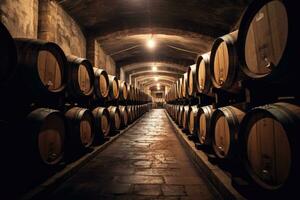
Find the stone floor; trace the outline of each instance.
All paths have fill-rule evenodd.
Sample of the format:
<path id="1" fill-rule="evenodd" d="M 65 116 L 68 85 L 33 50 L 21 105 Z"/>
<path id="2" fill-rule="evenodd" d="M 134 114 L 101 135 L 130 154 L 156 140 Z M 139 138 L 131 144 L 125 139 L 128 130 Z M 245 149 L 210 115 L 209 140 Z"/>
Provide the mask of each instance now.
<path id="1" fill-rule="evenodd" d="M 186 200 L 191 199 L 199 200 L 218 199 L 216 193 L 201 176 L 197 171 L 193 164 L 186 154 L 169 123 L 164 110 L 160 109 L 155 109 L 146 114 L 138 123 L 82 168 L 73 176 L 61 185 L 48 199 L 59 200 L 120 199 L 182 199 Z"/>

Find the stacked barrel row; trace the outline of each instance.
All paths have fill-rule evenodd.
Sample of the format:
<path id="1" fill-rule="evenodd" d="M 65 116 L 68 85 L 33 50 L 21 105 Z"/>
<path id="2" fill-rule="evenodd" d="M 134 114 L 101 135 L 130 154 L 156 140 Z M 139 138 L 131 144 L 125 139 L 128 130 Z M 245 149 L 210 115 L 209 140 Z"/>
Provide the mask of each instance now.
<path id="1" fill-rule="evenodd" d="M 295 47 L 296 37 L 292 34 L 297 33 L 291 4 L 286 1 L 270 0 L 254 1 L 245 12 L 240 23 L 239 29 L 215 40 L 210 51 L 198 57 L 195 65 L 190 67 L 187 73 L 173 85 L 166 96 L 166 109 L 170 116 L 184 132 L 192 135 L 197 147 L 207 153 L 213 152 L 219 161 L 238 165 L 230 171 L 244 170 L 247 174 L 243 178 L 255 185 L 260 190 L 275 195 L 298 191 L 295 185 L 300 177 L 299 170 L 299 139 L 300 121 L 299 88 L 295 85 L 299 71 L 296 60 Z M 223 102 L 224 106 L 217 106 L 220 96 L 216 95 L 221 91 L 223 95 L 234 94 L 245 94 L 246 100 L 233 105 L 231 101 Z M 202 101 L 208 97 L 212 101 Z M 271 96 L 276 98 L 267 98 Z"/>
<path id="2" fill-rule="evenodd" d="M 7 137 L 7 141 L 16 141 L 16 148 L 11 153 L 11 158 L 15 158 L 14 153 L 25 161 L 20 163 L 36 164 L 42 167 L 56 166 L 65 158 L 72 158 L 82 154 L 91 147 L 102 143 L 149 110 L 150 96 L 123 81 L 118 80 L 115 76 L 107 74 L 105 70 L 94 67 L 88 59 L 76 57 L 71 55 L 66 56 L 61 48 L 56 43 L 32 39 L 12 38 L 4 25 L 0 23 L 0 56 L 2 61 L 0 65 L 0 86 L 1 90 L 0 123 L 1 133 Z M 20 152 L 25 156 L 19 156 Z"/>

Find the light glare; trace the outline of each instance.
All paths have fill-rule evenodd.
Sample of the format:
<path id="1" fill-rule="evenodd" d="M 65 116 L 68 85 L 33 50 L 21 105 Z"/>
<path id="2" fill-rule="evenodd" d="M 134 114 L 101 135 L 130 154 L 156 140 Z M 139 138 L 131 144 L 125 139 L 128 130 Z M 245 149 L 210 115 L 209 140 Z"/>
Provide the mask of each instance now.
<path id="1" fill-rule="evenodd" d="M 154 49 L 156 45 L 156 43 L 154 39 L 152 38 L 151 38 L 147 40 L 147 47 L 150 49 Z"/>

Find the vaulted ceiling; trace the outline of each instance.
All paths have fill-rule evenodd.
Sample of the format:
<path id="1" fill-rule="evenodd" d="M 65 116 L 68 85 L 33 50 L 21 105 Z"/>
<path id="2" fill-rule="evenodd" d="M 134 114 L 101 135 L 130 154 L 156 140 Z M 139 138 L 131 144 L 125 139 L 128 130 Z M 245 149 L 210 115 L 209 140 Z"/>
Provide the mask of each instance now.
<path id="1" fill-rule="evenodd" d="M 198 55 L 210 51 L 211 45 L 214 39 L 231 31 L 236 25 L 245 7 L 249 4 L 251 0 L 109 0 L 57 0 L 65 9 L 83 28 L 86 34 L 90 37 L 96 38 L 100 43 L 105 52 L 113 58 L 119 68 L 122 68 L 127 78 L 131 77 L 133 83 L 144 84 L 144 80 L 148 79 L 148 86 L 156 79 L 148 77 L 169 77 L 169 79 L 160 79 L 157 81 L 164 85 L 168 84 L 185 72 L 187 66 L 193 64 Z M 157 44 L 156 48 L 151 50 L 146 47 L 145 43 L 151 37 L 155 40 Z M 157 67 L 157 71 L 151 73 L 151 68 L 154 63 Z"/>

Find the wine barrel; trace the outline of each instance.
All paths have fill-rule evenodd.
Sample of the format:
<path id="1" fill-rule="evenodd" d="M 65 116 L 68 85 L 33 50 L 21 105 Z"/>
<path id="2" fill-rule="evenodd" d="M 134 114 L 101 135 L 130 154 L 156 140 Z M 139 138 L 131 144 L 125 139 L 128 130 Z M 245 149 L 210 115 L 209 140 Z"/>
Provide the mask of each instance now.
<path id="1" fill-rule="evenodd" d="M 184 106 L 182 105 L 181 105 L 180 104 L 177 116 L 177 123 L 179 127 L 182 127 L 182 118 L 184 110 Z"/>
<path id="2" fill-rule="evenodd" d="M 70 109 L 65 113 L 65 114 L 68 124 L 68 139 L 67 137 L 68 147 L 71 154 L 75 153 L 77 153 L 73 151 L 80 151 L 89 148 L 93 143 L 95 135 L 95 126 L 94 117 L 91 111 L 87 109 L 78 107 L 74 107 Z"/>
<path id="3" fill-rule="evenodd" d="M 188 72 L 186 73 L 188 73 L 187 77 L 188 75 L 188 94 L 189 96 L 193 96 L 197 91 L 197 86 L 196 82 L 197 84 L 196 77 L 196 65 L 192 65 L 188 67 Z"/>
<path id="4" fill-rule="evenodd" d="M 294 63 L 298 61 L 298 56 L 293 53 L 298 47 L 297 40 L 299 36 L 299 31 L 297 27 L 298 20 L 295 6 L 297 7 L 296 2 L 281 1 L 275 0 L 264 0 L 260 1 L 254 1 L 248 7 L 244 14 L 240 24 L 238 40 L 238 55 L 241 66 L 242 69 L 247 76 L 257 80 L 265 80 L 273 82 L 289 82 L 294 78 L 298 79 L 299 68 Z"/>
<path id="5" fill-rule="evenodd" d="M 119 106 L 121 117 L 121 127 L 125 128 L 128 124 L 128 123 L 129 119 L 128 121 L 129 116 L 128 114 L 128 110 L 126 106 Z"/>
<path id="6" fill-rule="evenodd" d="M 182 114 L 182 119 L 181 119 L 182 121 L 181 123 L 182 129 L 185 133 L 186 132 L 188 131 L 188 118 L 190 110 L 190 106 L 184 106 Z"/>
<path id="7" fill-rule="evenodd" d="M 128 124 L 131 124 L 133 122 L 133 118 L 132 114 L 133 116 L 132 111 L 132 106 L 125 106 L 127 107 L 128 115 Z"/>
<path id="8" fill-rule="evenodd" d="M 178 120 L 178 114 L 179 116 L 178 112 L 179 114 L 180 105 L 175 105 L 174 119 L 177 124 Z"/>
<path id="9" fill-rule="evenodd" d="M 104 99 L 108 97 L 109 91 L 109 84 L 108 75 L 106 71 L 102 69 L 97 68 L 93 68 L 95 78 L 94 85 L 94 91 L 97 98 L 98 99 Z"/>
<path id="10" fill-rule="evenodd" d="M 182 79 L 180 77 L 176 82 L 176 91 L 178 99 L 181 99 L 182 97 L 181 87 L 182 83 Z"/>
<path id="11" fill-rule="evenodd" d="M 119 96 L 119 87 L 118 80 L 115 76 L 109 75 L 108 74 L 109 80 L 109 92 L 110 100 L 118 100 Z"/>
<path id="12" fill-rule="evenodd" d="M 119 93 L 120 100 L 122 100 L 126 101 L 128 98 L 128 86 L 126 82 L 124 81 L 118 80 L 119 82 L 119 89 L 120 95 Z"/>
<path id="13" fill-rule="evenodd" d="M 137 106 L 135 105 L 132 106 L 133 117 L 134 121 L 137 119 Z"/>
<path id="14" fill-rule="evenodd" d="M 103 141 L 104 137 L 108 137 L 110 132 L 110 118 L 109 111 L 104 107 L 96 107 L 92 112 L 95 122 L 95 141 L 98 142 L 98 143 Z"/>
<path id="15" fill-rule="evenodd" d="M 134 99 L 134 88 L 131 84 L 129 85 L 128 86 L 129 96 L 129 100 L 133 101 Z"/>
<path id="16" fill-rule="evenodd" d="M 198 57 L 196 63 L 196 76 L 195 74 L 196 79 L 196 83 L 197 89 L 199 93 L 208 94 L 212 93 L 211 92 L 212 83 L 211 79 L 210 68 L 210 52 L 208 52 Z"/>
<path id="17" fill-rule="evenodd" d="M 237 150 L 237 143 L 239 126 L 241 121 L 245 114 L 243 111 L 236 108 L 232 106 L 228 106 L 226 107 L 218 108 L 213 114 L 211 119 L 212 123 L 211 122 L 212 136 L 212 144 L 215 154 L 221 159 L 232 159 L 236 156 Z"/>
<path id="18" fill-rule="evenodd" d="M 182 79 L 182 83 L 181 87 L 182 97 L 184 99 L 188 97 L 187 85 L 188 83 L 187 84 L 188 78 L 188 74 L 186 73 L 188 72 L 184 73 L 184 77 Z"/>
<path id="19" fill-rule="evenodd" d="M 173 120 L 175 120 L 176 112 L 176 105 L 171 105 L 171 116 Z M 145 108 L 145 110 L 146 110 L 146 109 Z"/>
<path id="20" fill-rule="evenodd" d="M 238 34 L 238 31 L 235 31 L 228 34 L 218 38 L 214 42 L 211 50 L 210 59 L 210 69 L 211 79 L 213 83 L 214 87 L 219 88 L 226 90 L 236 90 L 239 86 L 239 82 L 238 84 L 240 73 L 240 69 L 238 63 L 236 46 L 236 42 Z"/>
<path id="21" fill-rule="evenodd" d="M 197 133 L 198 127 L 197 114 L 198 116 L 198 107 L 196 104 L 195 106 L 191 106 L 191 109 L 189 113 L 188 128 L 190 134 L 194 134 Z"/>
<path id="22" fill-rule="evenodd" d="M 108 106 L 108 110 L 110 114 L 111 128 L 112 131 L 116 131 L 120 130 L 121 124 L 121 116 L 119 108 L 114 106 L 110 106 L 109 108 Z"/>
<path id="23" fill-rule="evenodd" d="M 59 111 L 45 108 L 40 108 L 33 111 L 27 116 L 26 120 L 26 124 L 27 128 L 26 127 L 27 136 L 30 137 L 30 144 L 26 150 L 31 149 L 34 159 L 43 164 L 47 166 L 52 166 L 58 164 L 62 159 L 64 154 L 65 146 L 66 129 L 64 116 Z"/>
<path id="24" fill-rule="evenodd" d="M 257 185 L 266 190 L 271 191 L 278 191 L 288 189 L 298 190 L 297 183 L 299 179 L 299 148 L 300 112 L 300 107 L 289 103 L 281 102 L 255 108 L 248 112 L 243 120 L 241 125 L 239 138 L 241 155 L 245 168 L 252 179 Z"/>
<path id="25" fill-rule="evenodd" d="M 1 62 L 0 67 L 0 86 L 2 85 L 6 85 L 7 82 L 14 76 L 17 69 L 17 52 L 16 47 L 14 41 L 6 27 L 0 22 L 0 36 L 1 40 L 0 51 L 0 58 Z"/>
<path id="26" fill-rule="evenodd" d="M 68 65 L 67 60 L 63 51 L 57 44 L 50 42 L 39 40 L 17 38 L 16 37 L 15 41 L 18 57 L 18 64 L 20 68 L 20 75 L 22 80 L 22 84 L 26 85 L 30 91 L 27 92 L 38 97 L 45 95 L 49 95 L 58 94 L 64 91 L 66 84 L 67 67 Z"/>
<path id="27" fill-rule="evenodd" d="M 81 58 L 70 55 L 68 55 L 67 58 L 69 64 L 68 73 L 68 95 L 72 98 L 86 98 L 93 94 L 94 88 L 94 82 L 95 78 L 92 63 L 91 65 L 90 61 L 84 58 Z"/>
<path id="28" fill-rule="evenodd" d="M 211 131 L 211 117 L 215 110 L 212 105 L 208 105 L 210 106 L 204 106 L 199 108 L 198 113 L 197 119 L 198 121 L 198 125 L 197 134 L 199 142 L 202 145 L 211 146 L 211 138 L 212 140 Z"/>

